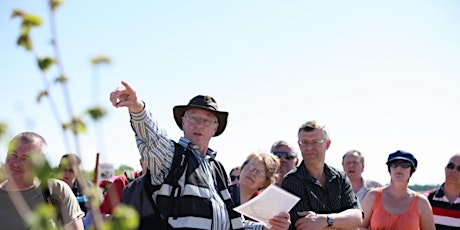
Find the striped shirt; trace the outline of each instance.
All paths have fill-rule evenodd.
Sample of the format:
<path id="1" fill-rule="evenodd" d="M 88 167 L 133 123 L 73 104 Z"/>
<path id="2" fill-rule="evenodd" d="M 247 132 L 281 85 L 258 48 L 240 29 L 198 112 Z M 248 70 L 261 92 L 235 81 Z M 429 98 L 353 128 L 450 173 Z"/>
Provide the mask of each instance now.
<path id="1" fill-rule="evenodd" d="M 456 200 L 452 203 L 448 200 L 444 193 L 444 183 L 438 189 L 432 190 L 425 193 L 428 197 L 428 199 L 432 207 L 433 214 L 436 227 L 437 230 L 460 229 L 460 196 L 456 198 Z"/>
<path id="2" fill-rule="evenodd" d="M 302 218 L 296 213 L 302 211 L 312 211 L 319 214 L 338 213 L 348 209 L 359 209 L 358 201 L 352 189 L 351 183 L 345 173 L 325 164 L 324 167 L 324 172 L 326 176 L 326 183 L 324 188 L 319 181 L 310 174 L 302 161 L 297 167 L 285 176 L 282 182 L 281 187 L 291 193 L 301 198 L 301 200 L 290 210 L 291 222 L 290 229 L 295 229 L 294 225 L 297 220 Z"/>
<path id="3" fill-rule="evenodd" d="M 175 150 L 174 149 L 174 142 L 168 138 L 165 130 L 160 128 L 157 121 L 153 119 L 152 115 L 144 109 L 138 113 L 130 113 L 131 117 L 131 124 L 136 136 L 136 142 L 140 153 L 150 171 L 152 185 L 158 185 L 162 184 L 169 173 L 172 163 Z M 194 145 L 188 139 L 181 137 L 178 143 L 192 151 L 203 169 L 207 175 L 211 190 L 211 196 L 210 200 L 213 208 L 213 229 L 225 230 L 230 228 L 229 223 L 229 217 L 224 203 L 215 187 L 215 182 L 212 176 L 212 168 L 208 160 L 215 157 L 216 152 L 208 148 L 208 151 L 206 157 L 201 157 L 198 146 Z"/>

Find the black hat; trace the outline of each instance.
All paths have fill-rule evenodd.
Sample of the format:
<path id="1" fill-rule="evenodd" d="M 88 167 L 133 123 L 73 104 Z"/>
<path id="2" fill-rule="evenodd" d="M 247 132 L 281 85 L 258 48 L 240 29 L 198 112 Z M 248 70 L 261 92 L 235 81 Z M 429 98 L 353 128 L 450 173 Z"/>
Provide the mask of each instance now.
<path id="1" fill-rule="evenodd" d="M 227 124 L 228 112 L 219 111 L 216 101 L 210 96 L 198 95 L 191 99 L 188 105 L 179 105 L 174 107 L 173 110 L 174 118 L 178 126 L 182 131 L 182 118 L 186 111 L 191 108 L 205 109 L 213 113 L 217 117 L 218 123 L 218 127 L 214 136 L 220 135 L 225 129 Z"/>
<path id="2" fill-rule="evenodd" d="M 388 165 L 390 165 L 391 162 L 397 160 L 404 160 L 410 162 L 414 168 L 416 168 L 418 163 L 416 159 L 411 153 L 400 150 L 390 154 L 386 163 Z"/>

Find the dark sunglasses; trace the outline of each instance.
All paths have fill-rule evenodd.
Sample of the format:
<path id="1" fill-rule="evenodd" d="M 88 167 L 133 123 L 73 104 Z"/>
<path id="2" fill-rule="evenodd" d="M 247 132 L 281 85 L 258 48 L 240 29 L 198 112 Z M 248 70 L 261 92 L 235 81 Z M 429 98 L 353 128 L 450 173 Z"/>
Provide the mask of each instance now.
<path id="1" fill-rule="evenodd" d="M 231 175 L 230 176 L 231 181 L 239 179 L 239 176 Z"/>
<path id="2" fill-rule="evenodd" d="M 455 169 L 455 167 L 457 171 L 460 172 L 460 165 L 455 165 L 454 163 L 450 162 L 449 162 L 446 167 L 449 169 Z"/>
<path id="3" fill-rule="evenodd" d="M 293 159 L 297 157 L 297 154 L 296 153 L 282 152 L 281 152 L 276 151 L 272 153 L 279 158 L 283 157 L 287 160 L 289 160 Z"/>
<path id="4" fill-rule="evenodd" d="M 411 167 L 413 165 L 409 162 L 392 162 L 391 164 L 390 162 L 390 167 L 393 168 L 397 168 L 398 166 L 402 166 L 401 167 L 406 169 L 407 168 Z"/>

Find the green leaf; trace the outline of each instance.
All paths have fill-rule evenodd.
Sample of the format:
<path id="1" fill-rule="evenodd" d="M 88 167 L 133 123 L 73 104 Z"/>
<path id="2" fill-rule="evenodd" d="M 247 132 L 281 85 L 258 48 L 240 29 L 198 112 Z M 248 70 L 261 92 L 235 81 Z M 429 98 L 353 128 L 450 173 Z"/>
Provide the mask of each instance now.
<path id="1" fill-rule="evenodd" d="M 91 59 L 91 61 L 92 65 L 105 64 L 110 64 L 111 60 L 109 57 L 103 55 L 99 55 Z"/>
<path id="2" fill-rule="evenodd" d="M 72 132 L 76 134 L 81 133 L 87 132 L 86 131 L 86 126 L 84 122 L 79 118 L 78 117 L 74 117 L 72 120 Z"/>
<path id="3" fill-rule="evenodd" d="M 38 97 L 37 95 L 37 102 L 40 103 L 43 97 L 49 96 L 48 95 L 48 91 L 46 90 L 41 90 L 39 93 Z"/>
<path id="4" fill-rule="evenodd" d="M 32 27 L 36 26 L 40 26 L 42 23 L 42 19 L 38 16 L 30 14 L 23 14 L 22 16 L 23 20 L 22 25 L 26 25 Z"/>
<path id="5" fill-rule="evenodd" d="M 64 2 L 61 0 L 50 0 L 51 8 L 53 11 L 57 11 L 55 10 Z"/>
<path id="6" fill-rule="evenodd" d="M 18 17 L 23 17 L 26 13 L 24 11 L 16 9 L 14 9 L 12 13 L 11 18 Z"/>
<path id="7" fill-rule="evenodd" d="M 45 72 L 55 63 L 55 60 L 53 58 L 49 57 L 40 57 L 38 60 L 38 64 L 41 70 Z"/>
<path id="8" fill-rule="evenodd" d="M 57 78 L 55 80 L 56 83 L 66 83 L 68 80 L 67 76 L 63 74 L 61 75 Z"/>
<path id="9" fill-rule="evenodd" d="M 86 109 L 86 113 L 88 113 L 91 117 L 92 119 L 96 121 L 99 120 L 107 114 L 107 112 L 105 108 L 101 106 L 94 106 L 96 107 Z"/>
<path id="10" fill-rule="evenodd" d="M 32 48 L 32 42 L 29 36 L 27 35 L 29 34 L 23 34 L 18 38 L 17 43 L 17 45 L 22 46 L 27 50 L 30 51 Z"/>

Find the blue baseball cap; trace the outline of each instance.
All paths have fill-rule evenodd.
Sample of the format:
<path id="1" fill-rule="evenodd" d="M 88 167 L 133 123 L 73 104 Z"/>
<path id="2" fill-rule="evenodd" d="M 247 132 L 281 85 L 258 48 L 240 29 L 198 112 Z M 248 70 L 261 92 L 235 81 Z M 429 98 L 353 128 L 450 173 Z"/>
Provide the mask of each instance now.
<path id="1" fill-rule="evenodd" d="M 411 153 L 400 150 L 390 154 L 386 163 L 388 165 L 390 165 L 390 163 L 396 160 L 404 160 L 410 162 L 414 168 L 416 168 L 418 163 L 416 159 Z"/>

